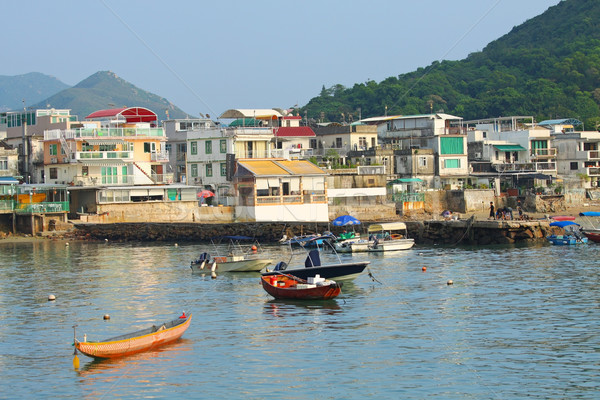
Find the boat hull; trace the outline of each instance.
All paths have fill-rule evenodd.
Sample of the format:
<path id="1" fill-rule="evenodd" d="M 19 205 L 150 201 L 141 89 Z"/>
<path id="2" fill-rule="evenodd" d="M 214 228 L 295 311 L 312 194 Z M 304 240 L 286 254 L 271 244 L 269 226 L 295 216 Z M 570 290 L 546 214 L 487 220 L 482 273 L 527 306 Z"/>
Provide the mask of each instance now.
<path id="1" fill-rule="evenodd" d="M 262 286 L 267 293 L 277 299 L 304 300 L 325 300 L 332 299 L 338 296 L 341 292 L 342 283 L 331 283 L 327 285 L 302 288 L 298 288 L 298 285 L 288 286 L 289 281 L 295 282 L 294 278 L 287 276 L 290 274 L 280 274 L 281 278 L 286 277 L 286 280 L 279 281 L 285 287 L 281 287 L 271 284 L 271 276 L 262 276 L 261 279 Z M 274 280 L 278 278 L 273 275 Z M 306 285 L 310 286 L 314 285 Z"/>
<path id="2" fill-rule="evenodd" d="M 111 338 L 101 342 L 82 342 L 76 341 L 75 345 L 78 350 L 87 356 L 94 358 L 113 358 L 122 357 L 149 350 L 172 342 L 180 338 L 190 325 L 192 315 L 188 315 L 181 323 L 180 319 L 174 320 L 157 327 L 155 326 L 120 337 Z M 172 326 L 164 328 L 166 326 Z"/>
<path id="3" fill-rule="evenodd" d="M 599 243 L 600 243 L 600 230 L 598 231 L 596 231 L 584 230 L 583 233 L 588 239 L 594 242 Z"/>
<path id="4" fill-rule="evenodd" d="M 369 252 L 382 252 L 389 251 L 406 250 L 412 248 L 414 245 L 414 239 L 399 239 L 397 240 L 392 240 L 379 242 L 378 244 L 370 246 L 368 249 Z"/>
<path id="5" fill-rule="evenodd" d="M 229 261 L 230 257 L 215 257 L 215 259 L 205 264 L 201 263 L 192 263 L 191 266 L 192 270 L 197 272 L 209 270 L 220 272 L 257 272 L 274 263 L 272 259 L 244 259 L 232 261 Z"/>
<path id="6" fill-rule="evenodd" d="M 547 237 L 547 239 L 551 244 L 556 245 L 569 245 L 586 244 L 588 241 L 588 237 L 584 237 L 579 239 L 573 236 L 565 235 L 552 235 Z"/>
<path id="7" fill-rule="evenodd" d="M 351 280 L 361 275 L 370 263 L 369 261 L 360 261 L 362 262 L 357 262 L 314 267 L 302 268 L 286 268 L 283 273 L 292 275 L 305 280 L 318 274 L 319 276 L 327 279 L 340 280 Z M 277 275 L 281 272 L 275 271 L 268 271 L 261 274 L 265 276 Z"/>

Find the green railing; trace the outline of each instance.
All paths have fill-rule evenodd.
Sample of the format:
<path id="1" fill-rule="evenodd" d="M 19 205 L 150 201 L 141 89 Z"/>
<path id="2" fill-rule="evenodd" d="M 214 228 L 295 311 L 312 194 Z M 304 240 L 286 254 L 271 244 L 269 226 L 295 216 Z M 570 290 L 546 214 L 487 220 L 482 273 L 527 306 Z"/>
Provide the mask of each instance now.
<path id="1" fill-rule="evenodd" d="M 403 192 L 399 193 L 394 193 L 392 196 L 392 200 L 395 202 L 413 202 L 424 201 L 425 199 L 425 193 L 412 193 Z"/>
<path id="2" fill-rule="evenodd" d="M 43 213 L 69 212 L 69 202 L 41 202 L 39 203 L 16 203 L 14 209 L 16 213 L 24 214 Z"/>

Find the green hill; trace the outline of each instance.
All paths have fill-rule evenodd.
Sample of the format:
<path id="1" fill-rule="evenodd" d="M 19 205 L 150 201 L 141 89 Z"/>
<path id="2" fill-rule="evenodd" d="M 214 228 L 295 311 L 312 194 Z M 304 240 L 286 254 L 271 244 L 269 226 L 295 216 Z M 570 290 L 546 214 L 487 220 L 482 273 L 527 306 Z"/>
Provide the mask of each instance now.
<path id="1" fill-rule="evenodd" d="M 120 78 L 111 71 L 100 71 L 90 76 L 73 87 L 63 90 L 36 104 L 32 107 L 45 108 L 48 104 L 55 109 L 71 109 L 71 114 L 76 115 L 81 119 L 98 110 L 128 106 L 138 106 L 147 108 L 155 112 L 160 120 L 166 119 L 166 109 L 170 118 L 186 118 L 188 115 L 166 99 L 141 89 Z"/>
<path id="2" fill-rule="evenodd" d="M 395 77 L 390 77 L 378 83 L 372 81 L 356 84 L 350 89 L 338 84 L 322 90 L 320 95 L 310 100 L 302 110 L 315 120 L 341 121 L 343 112 L 346 122 L 351 114 L 357 120 L 359 107 L 363 118 L 383 115 L 386 109 L 388 115 L 409 115 L 443 111 L 467 119 L 472 119 L 516 115 L 532 115 L 539 121 L 552 118 L 576 118 L 582 120 L 587 130 L 600 128 L 600 23 L 600 0 L 565 0 L 541 14 L 512 29 L 509 33 L 490 43 L 480 52 L 472 53 L 465 60 L 435 62 L 425 68 Z"/>
<path id="3" fill-rule="evenodd" d="M 56 93 L 69 87 L 68 85 L 60 81 L 57 78 L 35 72 L 14 76 L 0 76 L 0 111 L 6 111 L 20 109 L 31 106 L 32 104 L 37 103 Z"/>

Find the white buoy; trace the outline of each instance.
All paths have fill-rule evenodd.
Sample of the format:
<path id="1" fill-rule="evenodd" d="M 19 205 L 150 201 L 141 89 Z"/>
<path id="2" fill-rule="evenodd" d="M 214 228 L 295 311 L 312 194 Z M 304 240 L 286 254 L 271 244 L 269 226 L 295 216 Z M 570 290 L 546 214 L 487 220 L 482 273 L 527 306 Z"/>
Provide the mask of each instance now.
<path id="1" fill-rule="evenodd" d="M 110 315 L 109 314 L 105 314 L 103 318 L 105 319 L 103 320 L 109 320 L 110 319 Z"/>
<path id="2" fill-rule="evenodd" d="M 105 242 L 108 242 L 108 240 L 109 239 L 105 238 Z"/>
<path id="3" fill-rule="evenodd" d="M 212 271 L 211 273 L 211 277 L 212 279 L 216 279 L 217 277 L 217 276 L 216 272 Z"/>
<path id="4" fill-rule="evenodd" d="M 176 243 L 173 245 L 176 247 L 178 247 L 178 244 Z"/>
<path id="5" fill-rule="evenodd" d="M 48 296 L 48 301 L 54 301 L 56 299 L 55 295 L 51 294 Z"/>
<path id="6" fill-rule="evenodd" d="M 65 246 L 69 246 L 69 242 L 67 242 L 66 241 Z"/>
<path id="7" fill-rule="evenodd" d="M 452 285 L 453 283 L 453 281 L 452 280 L 448 280 L 447 283 L 447 285 Z"/>

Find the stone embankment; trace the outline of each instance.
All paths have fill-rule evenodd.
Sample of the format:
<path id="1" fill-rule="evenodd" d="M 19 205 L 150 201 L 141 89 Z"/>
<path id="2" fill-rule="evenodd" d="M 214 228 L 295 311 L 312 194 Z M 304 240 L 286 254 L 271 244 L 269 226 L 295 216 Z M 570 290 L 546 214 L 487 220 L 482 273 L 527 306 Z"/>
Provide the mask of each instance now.
<path id="1" fill-rule="evenodd" d="M 329 229 L 335 234 L 341 233 L 345 228 L 334 227 L 326 223 L 241 223 L 224 224 L 187 223 L 120 223 L 116 224 L 76 224 L 76 231 L 72 234 L 76 239 L 91 240 L 106 240 L 123 242 L 134 241 L 192 241 L 205 242 L 229 235 L 249 236 L 265 244 L 278 242 L 284 236 L 291 237 L 311 233 L 321 233 Z M 547 220 L 522 221 L 512 220 L 477 220 L 473 217 L 468 219 L 452 220 L 406 221 L 409 237 L 414 238 L 417 244 L 437 245 L 478 245 L 531 243 L 543 240 L 552 231 Z M 365 225 L 354 227 L 362 236 L 367 237 Z"/>

